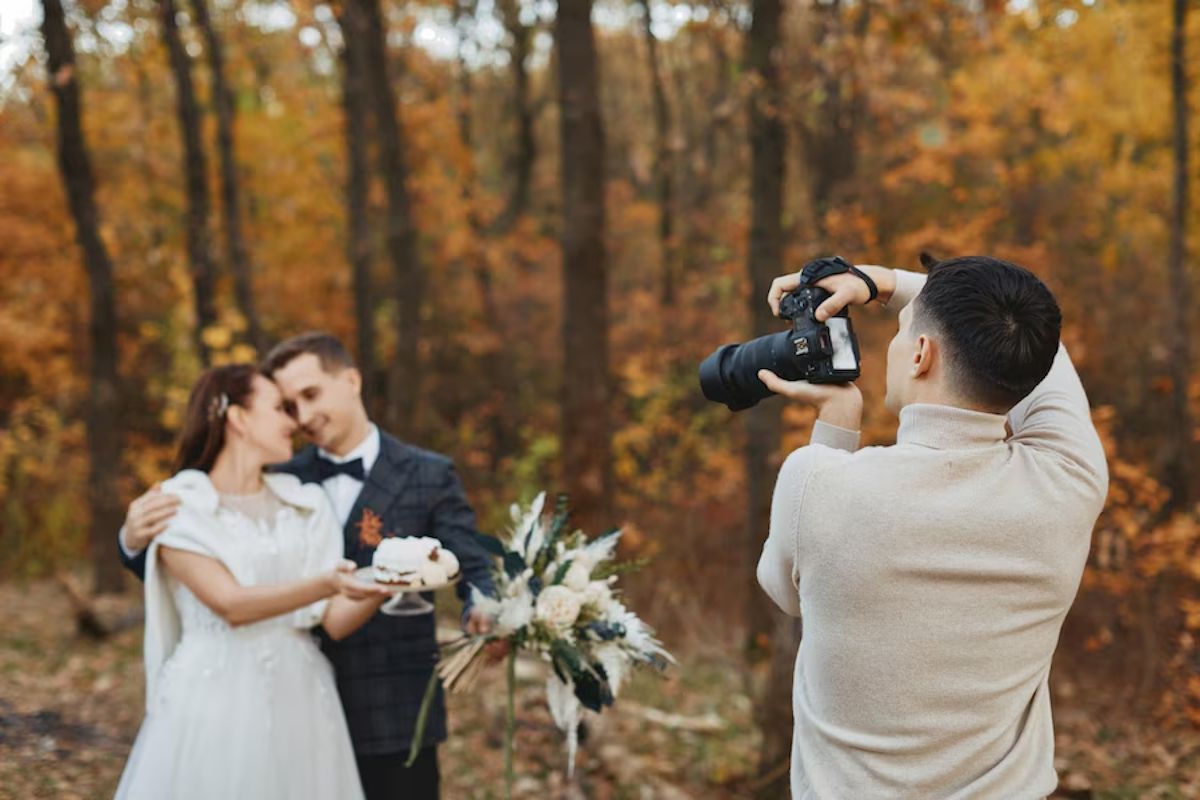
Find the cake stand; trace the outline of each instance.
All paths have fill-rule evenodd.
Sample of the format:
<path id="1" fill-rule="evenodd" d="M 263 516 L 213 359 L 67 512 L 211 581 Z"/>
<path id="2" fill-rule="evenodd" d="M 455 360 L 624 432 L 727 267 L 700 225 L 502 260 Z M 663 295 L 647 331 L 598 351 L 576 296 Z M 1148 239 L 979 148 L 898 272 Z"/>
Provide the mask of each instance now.
<path id="1" fill-rule="evenodd" d="M 368 585 L 384 587 L 392 591 L 394 596 L 380 607 L 380 613 L 391 616 L 417 616 L 430 613 L 434 610 L 434 605 L 422 597 L 421 593 L 434 591 L 457 583 L 461 576 L 461 572 L 451 580 L 435 585 L 424 584 L 404 586 L 381 583 L 375 580 L 373 567 L 368 566 L 357 569 L 354 574 L 355 579 Z"/>

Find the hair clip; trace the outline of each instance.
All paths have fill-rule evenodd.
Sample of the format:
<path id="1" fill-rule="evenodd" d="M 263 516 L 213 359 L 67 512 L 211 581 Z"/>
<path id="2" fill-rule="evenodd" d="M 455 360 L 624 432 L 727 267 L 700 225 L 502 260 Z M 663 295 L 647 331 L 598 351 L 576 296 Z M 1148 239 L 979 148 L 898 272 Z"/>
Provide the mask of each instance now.
<path id="1" fill-rule="evenodd" d="M 224 418 L 228 410 L 230 403 L 227 393 L 221 393 L 218 397 L 213 399 L 210 410 L 210 419 L 216 420 Z"/>

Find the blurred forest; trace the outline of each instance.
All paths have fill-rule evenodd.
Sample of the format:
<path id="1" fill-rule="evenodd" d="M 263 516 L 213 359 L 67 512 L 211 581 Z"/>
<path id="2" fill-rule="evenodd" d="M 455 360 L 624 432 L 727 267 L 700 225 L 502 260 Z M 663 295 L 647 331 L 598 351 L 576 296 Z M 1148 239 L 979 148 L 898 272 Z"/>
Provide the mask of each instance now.
<path id="1" fill-rule="evenodd" d="M 742 779 L 733 796 L 779 796 L 790 739 L 791 664 L 800 630 L 769 610 L 753 579 L 775 473 L 785 453 L 807 442 L 813 414 L 775 399 L 739 416 L 701 398 L 695 367 L 715 346 L 779 329 L 763 302 L 770 279 L 822 254 L 916 270 L 919 255 L 992 254 L 1030 267 L 1052 287 L 1064 309 L 1064 331 L 1109 451 L 1112 484 L 1082 588 L 1059 645 L 1057 703 L 1078 710 L 1097 747 L 1114 741 L 1118 720 L 1138 720 L 1155 734 L 1122 754 L 1187 745 L 1200 762 L 1200 428 L 1194 204 L 1188 202 L 1200 128 L 1189 119 L 1200 31 L 1184 0 L 794 0 L 557 0 L 343 0 L 336 4 L 215 0 L 44 0 L 41 28 L 25 34 L 26 56 L 0 77 L 0 579 L 13 586 L 63 585 L 83 609 L 91 595 L 133 590 L 119 570 L 114 539 L 127 502 L 166 475 L 190 387 L 204 364 L 254 360 L 275 341 L 314 328 L 342 337 L 362 361 L 372 414 L 389 432 L 454 457 L 486 532 L 504 524 L 508 504 L 545 488 L 568 491 L 587 531 L 625 526 L 624 557 L 646 561 L 629 590 L 682 662 L 735 664 L 725 689 L 749 697 L 744 723 L 754 745 L 744 762 L 690 785 L 693 796 L 723 796 L 715 786 Z M 867 307 L 854 316 L 864 351 L 865 443 L 892 443 L 897 422 L 883 409 L 884 353 L 895 324 L 890 313 Z M 1200 794 L 1200 778 L 1160 764 L 1164 797 Z M 1075 789 L 1143 785 L 1130 775 L 1102 778 L 1093 765 Z M 3 679 L 0 718 L 10 712 L 18 681 Z"/>

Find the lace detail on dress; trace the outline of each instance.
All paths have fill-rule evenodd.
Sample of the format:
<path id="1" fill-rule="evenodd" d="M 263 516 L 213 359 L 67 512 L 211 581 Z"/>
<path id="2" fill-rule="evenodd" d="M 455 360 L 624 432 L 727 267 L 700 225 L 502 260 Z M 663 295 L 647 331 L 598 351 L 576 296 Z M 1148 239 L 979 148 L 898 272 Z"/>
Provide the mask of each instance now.
<path id="1" fill-rule="evenodd" d="M 247 569 L 238 578 L 245 585 L 260 585 L 291 580 L 302 575 L 306 553 L 303 538 L 297 535 L 303 526 L 298 510 L 282 502 L 265 486 L 262 491 L 251 495 L 221 494 L 217 515 L 220 522 L 230 530 L 242 551 L 240 561 Z M 230 632 L 233 628 L 177 581 L 170 579 L 171 592 L 181 620 L 182 636 Z M 292 630 L 290 614 L 241 627 L 242 636 L 259 633 L 268 628 Z"/>
<path id="2" fill-rule="evenodd" d="M 271 527 L 275 526 L 276 516 L 283 505 L 276 495 L 265 486 L 260 491 L 253 494 L 246 495 L 219 493 L 219 502 L 222 509 L 238 512 L 248 519 L 260 525 Z"/>

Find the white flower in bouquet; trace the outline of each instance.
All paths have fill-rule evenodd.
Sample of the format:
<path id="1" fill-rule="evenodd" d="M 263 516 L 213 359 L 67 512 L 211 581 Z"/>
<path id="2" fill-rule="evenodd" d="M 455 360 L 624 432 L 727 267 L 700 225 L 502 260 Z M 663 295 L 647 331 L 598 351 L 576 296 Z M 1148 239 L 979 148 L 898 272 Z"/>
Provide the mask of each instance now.
<path id="1" fill-rule="evenodd" d="M 535 617 L 560 631 L 568 629 L 576 622 L 582 607 L 583 598 L 581 594 L 561 585 L 545 587 L 537 596 Z"/>
<path id="2" fill-rule="evenodd" d="M 511 543 L 511 549 L 522 556 L 526 563 L 531 563 L 544 546 L 546 533 L 543 518 L 545 499 L 545 491 L 538 494 L 527 511 L 523 512 L 517 504 L 511 505 L 511 514 L 514 524 Z"/>
<path id="3" fill-rule="evenodd" d="M 471 592 L 471 601 L 474 608 L 493 620 L 496 636 L 507 637 L 529 625 L 534 619 L 534 596 L 529 587 L 527 578 L 518 578 L 504 587 L 503 598 L 497 599 L 483 594 L 473 586 Z"/>
<path id="4" fill-rule="evenodd" d="M 608 580 L 598 580 L 589 582 L 583 591 L 584 599 L 584 604 L 595 607 L 603 616 L 603 611 L 607 606 L 609 602 L 612 598 L 612 594 Z"/>
<path id="5" fill-rule="evenodd" d="M 574 592 L 582 593 L 588 589 L 591 575 L 591 569 L 580 561 L 573 561 L 568 569 L 562 581 L 562 585 Z"/>

